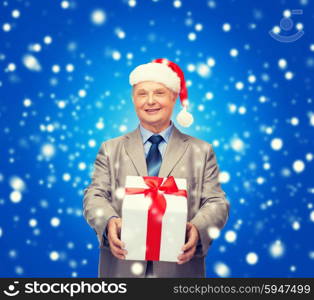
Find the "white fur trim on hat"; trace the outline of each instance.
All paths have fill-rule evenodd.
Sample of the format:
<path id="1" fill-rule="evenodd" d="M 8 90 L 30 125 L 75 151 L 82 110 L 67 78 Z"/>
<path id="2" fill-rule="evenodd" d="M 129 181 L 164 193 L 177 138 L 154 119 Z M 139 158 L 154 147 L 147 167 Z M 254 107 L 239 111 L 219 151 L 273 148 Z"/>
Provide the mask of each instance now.
<path id="1" fill-rule="evenodd" d="M 186 107 L 183 107 L 182 109 L 177 116 L 177 118 L 176 119 L 179 124 L 180 125 L 184 127 L 190 127 L 194 121 L 193 115 L 187 111 Z"/>
<path id="2" fill-rule="evenodd" d="M 148 63 L 144 64 L 138 66 L 130 73 L 129 80 L 130 85 L 134 85 L 140 82 L 145 81 L 153 81 L 161 83 L 165 85 L 169 88 L 175 92 L 180 92 L 180 79 L 176 72 L 169 67 L 165 64 L 159 63 Z"/>

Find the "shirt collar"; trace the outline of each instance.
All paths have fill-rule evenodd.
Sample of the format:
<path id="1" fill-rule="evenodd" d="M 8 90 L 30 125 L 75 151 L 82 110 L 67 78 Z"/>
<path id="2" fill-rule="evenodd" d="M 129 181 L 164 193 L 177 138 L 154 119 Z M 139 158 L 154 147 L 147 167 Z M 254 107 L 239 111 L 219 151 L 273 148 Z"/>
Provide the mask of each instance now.
<path id="1" fill-rule="evenodd" d="M 166 129 L 159 133 L 158 134 L 162 136 L 165 142 L 168 143 L 168 141 L 173 129 L 174 124 L 171 119 L 170 121 L 171 123 Z M 145 128 L 140 124 L 140 129 L 142 137 L 143 144 L 145 144 L 148 139 L 153 135 L 156 134 L 150 131 Z"/>

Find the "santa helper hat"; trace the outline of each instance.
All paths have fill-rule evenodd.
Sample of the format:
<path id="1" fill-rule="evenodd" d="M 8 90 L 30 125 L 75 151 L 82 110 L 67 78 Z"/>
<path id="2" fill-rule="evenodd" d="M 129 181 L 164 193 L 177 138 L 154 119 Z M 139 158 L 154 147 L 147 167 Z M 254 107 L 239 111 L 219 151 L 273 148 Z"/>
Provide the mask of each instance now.
<path id="1" fill-rule="evenodd" d="M 160 59 L 155 59 L 151 62 L 137 66 L 130 74 L 129 78 L 129 82 L 132 86 L 140 82 L 145 81 L 153 81 L 158 82 L 163 84 L 174 92 L 179 93 L 181 104 L 183 108 L 177 116 L 176 121 L 177 119 L 178 124 L 184 127 L 189 127 L 193 122 L 193 117 L 191 113 L 187 112 L 188 98 L 186 83 L 184 78 L 184 74 L 180 67 L 175 63 L 163 58 L 158 58 Z"/>

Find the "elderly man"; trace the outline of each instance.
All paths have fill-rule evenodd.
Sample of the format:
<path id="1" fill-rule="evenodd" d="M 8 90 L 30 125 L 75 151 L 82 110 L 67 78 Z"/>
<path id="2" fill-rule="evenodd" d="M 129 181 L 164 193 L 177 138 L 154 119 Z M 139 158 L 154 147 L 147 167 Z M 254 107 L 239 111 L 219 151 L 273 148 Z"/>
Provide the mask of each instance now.
<path id="1" fill-rule="evenodd" d="M 121 277 L 205 277 L 205 257 L 212 242 L 209 232 L 211 228 L 222 229 L 225 225 L 229 215 L 229 204 L 218 180 L 219 170 L 213 148 L 211 144 L 191 136 L 184 134 L 178 130 L 171 119 L 176 100 L 179 94 L 183 108 L 177 117 L 178 122 L 181 126 L 188 127 L 193 123 L 193 117 L 187 110 L 187 91 L 183 73 L 178 65 L 165 59 L 156 59 L 149 63 L 138 66 L 131 72 L 129 80 L 133 88 L 132 95 L 135 110 L 140 122 L 135 130 L 125 135 L 108 140 L 102 143 L 96 158 L 91 184 L 84 191 L 84 216 L 89 224 L 95 231 L 98 237 L 100 252 L 98 271 L 98 277 L 102 278 Z M 187 182 L 188 202 L 188 221 L 186 227 L 186 241 L 177 262 L 124 260 L 127 249 L 120 238 L 122 202 L 120 188 L 125 186 L 126 175 L 143 176 L 149 176 L 186 178 Z"/>

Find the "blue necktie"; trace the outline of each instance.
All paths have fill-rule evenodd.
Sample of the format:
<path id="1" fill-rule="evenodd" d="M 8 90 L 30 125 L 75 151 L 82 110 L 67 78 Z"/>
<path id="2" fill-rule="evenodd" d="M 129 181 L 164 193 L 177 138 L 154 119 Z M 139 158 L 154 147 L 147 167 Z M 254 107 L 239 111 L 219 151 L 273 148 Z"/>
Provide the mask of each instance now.
<path id="1" fill-rule="evenodd" d="M 152 144 L 146 158 L 147 167 L 148 171 L 148 176 L 158 176 L 158 175 L 162 160 L 162 157 L 160 152 L 158 148 L 159 143 L 163 140 L 163 137 L 159 135 L 153 135 L 148 139 Z M 147 261 L 146 277 L 147 276 L 153 275 L 153 266 L 152 261 Z"/>
<path id="2" fill-rule="evenodd" d="M 148 171 L 148 176 L 158 176 L 158 175 L 162 160 L 162 157 L 160 152 L 158 148 L 159 143 L 164 139 L 161 135 L 153 135 L 148 139 L 152 144 L 146 158 L 147 167 Z"/>

